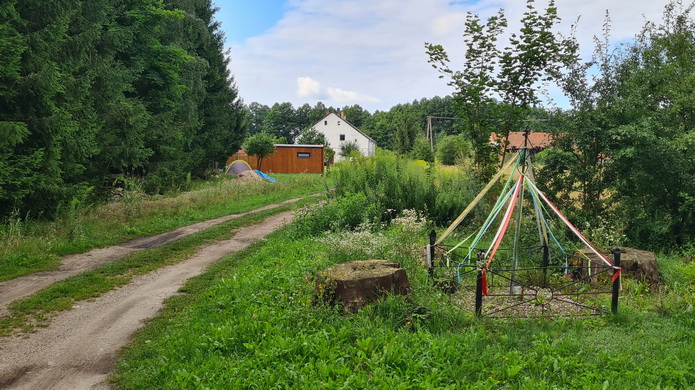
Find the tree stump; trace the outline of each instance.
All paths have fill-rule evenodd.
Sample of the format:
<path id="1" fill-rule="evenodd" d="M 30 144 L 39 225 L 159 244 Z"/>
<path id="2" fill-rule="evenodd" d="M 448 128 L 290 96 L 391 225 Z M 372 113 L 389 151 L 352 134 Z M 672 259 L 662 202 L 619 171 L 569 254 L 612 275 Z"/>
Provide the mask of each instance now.
<path id="1" fill-rule="evenodd" d="M 652 252 L 630 248 L 621 248 L 621 266 L 623 271 L 635 276 L 639 280 L 648 284 L 652 290 L 657 290 L 660 283 L 660 276 L 658 266 L 656 259 L 656 254 Z"/>
<path id="2" fill-rule="evenodd" d="M 401 295 L 408 295 L 410 287 L 406 272 L 398 262 L 383 260 L 361 260 L 337 264 L 317 274 L 316 294 L 318 299 L 331 304 L 342 303 L 344 311 L 350 313 L 355 313 L 367 304 L 381 299 L 389 293 Z"/>
<path id="3" fill-rule="evenodd" d="M 652 290 L 658 289 L 660 281 L 660 275 L 658 270 L 658 266 L 655 253 L 626 247 L 621 247 L 621 265 L 624 275 L 632 275 L 638 280 L 647 283 Z M 587 247 L 581 251 L 591 259 L 591 270 L 593 276 L 607 266 L 592 252 Z M 609 260 L 613 261 L 612 255 L 609 255 Z M 592 276 L 592 282 L 595 282 L 595 277 Z M 584 259 L 584 265 L 587 265 L 586 259 Z"/>

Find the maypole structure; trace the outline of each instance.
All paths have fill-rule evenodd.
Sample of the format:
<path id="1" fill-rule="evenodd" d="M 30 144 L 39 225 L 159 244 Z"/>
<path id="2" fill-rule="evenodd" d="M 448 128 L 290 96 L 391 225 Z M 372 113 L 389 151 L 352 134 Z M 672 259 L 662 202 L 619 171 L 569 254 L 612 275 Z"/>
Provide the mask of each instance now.
<path id="1" fill-rule="evenodd" d="M 589 315 L 607 313 L 606 305 L 600 295 L 611 295 L 611 311 L 616 313 L 620 278 L 620 251 L 614 252 L 612 261 L 592 244 L 548 198 L 536 185 L 527 133 L 525 147 L 509 160 L 444 232 L 439 236 L 432 230 L 427 252 L 430 273 L 433 277 L 452 276 L 446 272 L 437 270 L 455 270 L 454 278 L 463 293 L 475 294 L 475 311 L 477 315 L 521 317 L 559 315 Z M 486 206 L 490 207 L 485 220 L 464 238 L 454 232 L 474 209 Z M 494 202 L 485 201 L 489 192 L 500 184 L 502 188 Z M 598 261 L 593 260 L 576 246 L 581 245 L 593 254 Z M 506 176 L 503 186 L 500 180 Z"/>

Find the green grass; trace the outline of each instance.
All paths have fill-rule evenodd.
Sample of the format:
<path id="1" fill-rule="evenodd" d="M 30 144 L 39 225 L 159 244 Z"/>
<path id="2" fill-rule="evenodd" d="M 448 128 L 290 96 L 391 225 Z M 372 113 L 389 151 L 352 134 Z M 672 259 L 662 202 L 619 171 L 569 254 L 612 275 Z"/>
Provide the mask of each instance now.
<path id="1" fill-rule="evenodd" d="M 25 218 L 15 215 L 0 226 L 0 282 L 39 271 L 54 269 L 60 265 L 60 257 L 120 243 L 134 238 L 166 232 L 182 226 L 226 215 L 244 212 L 266 205 L 325 191 L 328 185 L 325 177 L 320 175 L 286 175 L 277 175 L 278 182 L 274 184 L 263 182 L 242 183 L 232 177 L 222 177 L 195 185 L 192 191 L 169 196 L 147 197 L 136 191 L 125 191 L 118 200 L 108 204 L 80 209 L 69 213 L 54 222 L 40 222 Z"/>
<path id="2" fill-rule="evenodd" d="M 397 224 L 389 230 L 334 233 L 317 238 L 296 236 L 301 229 L 289 228 L 273 234 L 269 239 L 216 264 L 209 272 L 186 283 L 185 294 L 169 299 L 162 315 L 137 334 L 133 343 L 127 348 L 113 378 L 118 389 L 232 388 L 237 389 L 496 389 L 680 389 L 695 386 L 692 364 L 695 359 L 695 315 L 691 307 L 673 306 L 662 310 L 650 301 L 655 294 L 626 286 L 619 315 L 576 319 L 534 320 L 479 320 L 453 303 L 449 297 L 433 288 L 417 257 L 426 241 L 427 234 L 407 224 Z M 339 309 L 314 302 L 315 273 L 339 261 L 380 258 L 400 261 L 407 270 L 413 290 L 410 298 L 392 297 L 367 307 L 355 315 L 343 315 Z M 691 294 L 695 280 L 685 278 L 677 288 L 659 295 L 667 298 Z M 667 259 L 667 267 L 676 268 L 675 260 Z M 666 285 L 674 280 L 667 276 Z"/>
<path id="3" fill-rule="evenodd" d="M 15 301 L 9 307 L 11 314 L 0 319 L 0 335 L 9 335 L 16 331 L 30 332 L 35 326 L 45 326 L 56 312 L 69 309 L 78 301 L 97 297 L 115 288 L 130 283 L 134 276 L 145 274 L 159 268 L 185 260 L 195 253 L 201 246 L 232 237 L 232 229 L 255 224 L 272 215 L 304 205 L 316 202 L 317 198 L 310 198 L 291 204 L 251 214 L 228 221 L 189 236 L 177 241 L 157 247 L 133 253 L 124 258 L 92 270 L 55 283 L 28 297 Z"/>

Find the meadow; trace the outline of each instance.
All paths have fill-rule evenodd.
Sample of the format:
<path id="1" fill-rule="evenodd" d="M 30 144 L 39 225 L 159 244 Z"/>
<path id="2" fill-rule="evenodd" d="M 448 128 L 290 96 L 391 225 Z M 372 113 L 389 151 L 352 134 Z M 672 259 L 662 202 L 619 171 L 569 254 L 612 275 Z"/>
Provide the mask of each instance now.
<path id="1" fill-rule="evenodd" d="M 292 225 L 243 251 L 223 259 L 199 277 L 190 280 L 179 295 L 169 299 L 161 315 L 142 330 L 125 350 L 112 379 L 117 389 L 163 388 L 236 389 L 605 389 L 680 389 L 695 386 L 692 367 L 695 360 L 695 301 L 695 251 L 685 248 L 679 253 L 658 255 L 663 281 L 655 292 L 639 281 L 624 276 L 619 314 L 584 318 L 504 319 L 476 318 L 470 309 L 437 287 L 422 264 L 423 253 L 438 205 L 447 205 L 470 196 L 473 181 L 462 173 L 442 178 L 433 169 L 387 159 L 356 162 L 364 169 L 352 171 L 371 183 L 362 187 L 346 165 L 333 171 L 337 195 L 322 206 L 301 210 Z M 352 315 L 316 299 L 316 274 L 334 263 L 363 259 L 386 259 L 398 261 L 407 271 L 412 289 L 410 296 L 391 296 Z M 385 191 L 410 196 L 386 202 Z M 456 182 L 459 193 L 440 192 L 451 187 Z M 404 178 L 411 191 L 398 184 Z"/>

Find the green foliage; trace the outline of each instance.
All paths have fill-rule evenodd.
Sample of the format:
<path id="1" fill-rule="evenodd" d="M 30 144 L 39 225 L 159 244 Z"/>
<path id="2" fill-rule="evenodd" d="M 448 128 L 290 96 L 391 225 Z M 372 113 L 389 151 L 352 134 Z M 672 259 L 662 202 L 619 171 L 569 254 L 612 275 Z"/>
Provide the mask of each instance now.
<path id="1" fill-rule="evenodd" d="M 419 137 L 415 139 L 415 140 L 411 154 L 412 158 L 425 161 L 429 163 L 434 163 L 434 157 L 435 157 L 430 144 L 430 141 L 423 137 Z"/>
<path id="2" fill-rule="evenodd" d="M 349 142 L 345 142 L 340 145 L 340 156 L 344 158 L 352 157 L 356 157 L 360 156 L 359 148 L 358 144 L 354 141 L 347 141 Z"/>
<path id="3" fill-rule="evenodd" d="M 684 7 L 677 2 L 671 2 L 666 7 L 662 24 L 648 22 L 634 44 L 626 45 L 619 50 L 610 48 L 610 18 L 606 17 L 603 40 L 597 40 L 593 58 L 589 62 L 572 61 L 567 73 L 558 75 L 560 83 L 573 105 L 573 110 L 565 114 L 564 134 L 556 139 L 557 150 L 544 152 L 542 169 L 539 175 L 549 178 L 544 188 L 563 208 L 595 227 L 602 215 L 607 215 L 624 229 L 629 245 L 646 248 L 665 249 L 686 244 L 695 236 L 692 195 L 695 191 L 693 176 L 695 162 L 685 150 L 692 145 L 694 122 L 688 113 L 693 111 L 695 104 L 691 94 L 684 92 L 694 87 L 693 78 L 695 45 L 694 22 L 689 14 L 692 6 Z"/>
<path id="4" fill-rule="evenodd" d="M 223 50 L 223 39 L 213 18 L 212 2 L 205 0 L 141 0 L 126 2 L 103 0 L 48 3 L 42 0 L 11 0 L 0 7 L 0 139 L 0 215 L 6 216 L 13 208 L 51 218 L 84 186 L 97 186 L 100 193 L 107 193 L 109 184 L 119 175 L 132 175 L 152 179 L 144 187 L 153 193 L 184 185 L 192 175 L 200 175 L 224 161 L 241 143 L 243 114 Z"/>
<path id="5" fill-rule="evenodd" d="M 465 174 L 457 170 L 450 172 L 436 170 L 433 166 L 428 167 L 415 161 L 400 157 L 388 151 L 384 151 L 369 159 L 359 158 L 336 165 L 332 172 L 336 188 L 335 194 L 340 197 L 362 193 L 366 198 L 366 204 L 375 207 L 382 221 L 388 222 L 391 218 L 405 210 L 415 210 L 419 215 L 424 216 L 438 224 L 444 224 L 456 217 L 473 198 L 473 193 L 477 183 Z"/>
<path id="6" fill-rule="evenodd" d="M 449 135 L 451 136 L 446 136 L 438 140 L 436 147 L 437 147 L 437 158 L 439 162 L 445 165 L 454 165 L 469 155 L 471 148 L 470 143 L 465 140 L 463 136 L 459 135 Z"/>
<path id="7" fill-rule="evenodd" d="M 293 143 L 295 135 L 299 134 L 302 129 L 306 127 L 301 124 L 296 116 L 294 115 L 295 111 L 291 103 L 286 102 L 284 103 L 275 103 L 268 112 L 264 120 L 264 130 L 271 134 L 277 138 L 284 138 L 289 143 Z"/>
<path id="8" fill-rule="evenodd" d="M 482 168 L 490 164 L 489 136 L 490 132 L 486 125 L 488 113 L 486 107 L 493 102 L 493 95 L 496 91 L 497 84 L 493 73 L 496 69 L 500 54 L 496 42 L 499 36 L 507 25 L 507 21 L 501 9 L 497 15 L 489 18 L 484 25 L 481 25 L 479 15 L 467 13 L 464 35 L 467 39 L 466 61 L 463 71 L 454 71 L 449 68 L 449 59 L 448 55 L 442 46 L 426 43 L 427 53 L 430 57 L 429 62 L 443 74 L 439 78 L 446 77 L 450 79 L 448 84 L 456 88 L 455 100 L 467 123 L 467 129 L 474 146 L 476 163 Z"/>
<path id="9" fill-rule="evenodd" d="M 326 140 L 324 134 L 319 132 L 315 128 L 311 127 L 304 130 L 297 139 L 297 144 L 308 145 L 326 145 Z"/>
<path id="10" fill-rule="evenodd" d="M 368 225 L 380 222 L 382 217 L 382 211 L 377 204 L 371 203 L 369 199 L 362 193 L 347 194 L 330 201 L 326 204 L 318 208 L 313 204 L 310 209 L 300 210 L 298 213 L 298 220 L 302 221 L 295 226 L 296 232 L 299 236 L 310 235 L 318 235 L 324 232 L 333 231 L 353 230 L 362 224 Z"/>
<path id="11" fill-rule="evenodd" d="M 479 171 L 488 174 L 493 161 L 488 141 L 492 127 L 489 122 L 491 109 L 500 107 L 503 111 L 499 117 L 502 121 L 500 135 L 503 140 L 507 139 L 511 131 L 519 131 L 520 121 L 532 105 L 538 103 L 539 83 L 551 81 L 557 75 L 563 64 L 575 58 L 576 46 L 574 41 L 556 36 L 552 29 L 560 21 L 554 1 L 550 1 L 543 15 L 534 7 L 534 0 L 527 0 L 527 9 L 521 20 L 522 26 L 519 35 L 513 33 L 509 39 L 509 46 L 501 51 L 497 48 L 497 40 L 507 26 L 507 21 L 503 10 L 488 19 L 485 24 L 481 24 L 479 15 L 467 14 L 465 33 L 466 60 L 463 71 L 455 71 L 450 68 L 448 54 L 441 45 L 425 43 L 430 64 L 441 73 L 440 77 L 449 79 L 448 83 L 456 88 L 455 96 L 457 104 L 467 123 Z M 498 97 L 502 103 L 499 107 L 495 107 L 493 97 Z M 501 149 L 503 157 L 506 149 Z"/>
<path id="12" fill-rule="evenodd" d="M 418 129 L 413 116 L 405 115 L 398 119 L 396 130 L 394 137 L 394 149 L 397 153 L 405 155 L 412 151 L 416 137 L 418 133 Z"/>
<path id="13" fill-rule="evenodd" d="M 248 155 L 258 157 L 258 169 L 261 170 L 262 162 L 263 159 L 275 153 L 275 145 L 278 141 L 275 137 L 267 133 L 259 133 L 249 137 L 245 140 L 244 147 Z"/>

